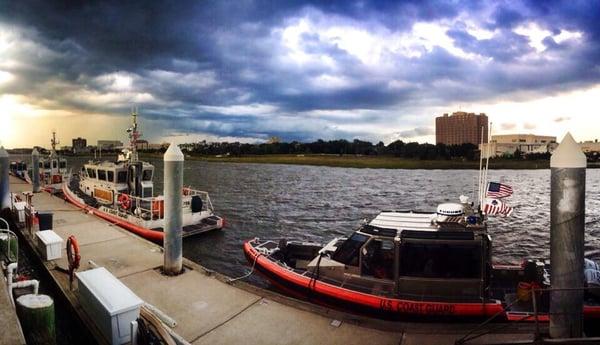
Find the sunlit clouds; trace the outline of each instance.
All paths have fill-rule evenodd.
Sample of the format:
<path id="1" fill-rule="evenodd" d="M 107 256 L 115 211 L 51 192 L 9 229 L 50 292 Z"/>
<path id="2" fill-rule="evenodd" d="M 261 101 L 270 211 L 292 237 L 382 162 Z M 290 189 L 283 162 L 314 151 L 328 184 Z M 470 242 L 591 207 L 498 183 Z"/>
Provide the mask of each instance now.
<path id="1" fill-rule="evenodd" d="M 263 141 L 275 135 L 285 140 L 354 139 L 389 142 L 396 139 L 433 142 L 434 117 L 458 110 L 488 113 L 496 133 L 522 132 L 561 136 L 569 129 L 578 140 L 597 138 L 599 125 L 594 102 L 600 95 L 600 3 L 481 2 L 473 3 L 419 2 L 415 3 L 350 1 L 337 4 L 321 3 L 204 2 L 96 4 L 58 6 L 49 2 L 0 2 L 0 132 L 2 144 L 10 147 L 46 145 L 53 127 L 65 145 L 74 137 L 85 136 L 92 143 L 99 139 L 126 139 L 127 116 L 132 106 L 139 106 L 144 138 L 154 142 L 195 140 Z"/>

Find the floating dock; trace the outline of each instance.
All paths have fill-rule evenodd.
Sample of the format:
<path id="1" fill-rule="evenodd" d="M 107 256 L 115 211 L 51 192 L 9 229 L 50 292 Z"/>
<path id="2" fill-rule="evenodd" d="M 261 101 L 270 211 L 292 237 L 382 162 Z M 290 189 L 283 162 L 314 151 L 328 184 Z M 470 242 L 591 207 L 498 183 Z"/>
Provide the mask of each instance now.
<path id="1" fill-rule="evenodd" d="M 33 204 L 37 211 L 48 211 L 53 213 L 53 230 L 65 240 L 71 235 L 76 236 L 81 252 L 81 263 L 80 272 L 91 268 L 90 260 L 109 271 L 144 301 L 157 307 L 178 322 L 173 330 L 191 344 L 406 344 L 452 344 L 474 328 L 476 324 L 454 323 L 415 323 L 393 322 L 365 318 L 318 306 L 283 296 L 242 282 L 228 283 L 228 278 L 183 258 L 185 273 L 175 276 L 166 276 L 160 273 L 164 262 L 162 248 L 80 209 L 49 193 L 34 193 Z M 68 266 L 65 247 L 61 249 L 63 258 L 43 263 L 45 269 L 62 295 L 54 298 L 65 298 L 99 344 L 108 343 L 89 315 L 83 309 L 77 296 L 77 282 L 70 288 L 69 277 L 64 271 Z M 507 343 L 533 340 L 533 324 L 492 324 L 477 331 L 489 333 L 465 344 Z M 10 176 L 10 191 L 16 193 L 31 190 L 31 186 Z M 30 247 L 34 247 L 31 237 L 24 235 Z M 0 338 L 4 342 L 8 335 L 4 333 Z M 0 310 L 6 304 L 0 302 Z"/>

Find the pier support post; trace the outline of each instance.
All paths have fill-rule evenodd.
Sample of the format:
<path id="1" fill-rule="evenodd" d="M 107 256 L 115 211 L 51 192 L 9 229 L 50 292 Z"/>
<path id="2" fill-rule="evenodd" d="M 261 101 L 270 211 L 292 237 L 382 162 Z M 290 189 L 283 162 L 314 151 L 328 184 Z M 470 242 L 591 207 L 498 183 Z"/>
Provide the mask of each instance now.
<path id="1" fill-rule="evenodd" d="M 10 208 L 11 206 L 10 200 L 9 167 L 9 156 L 7 152 L 4 147 L 0 147 L 0 209 Z"/>
<path id="2" fill-rule="evenodd" d="M 31 178 L 32 182 L 32 190 L 35 194 L 36 193 L 40 192 L 40 183 L 39 162 L 39 153 L 38 151 L 35 147 L 32 152 L 32 174 Z"/>
<path id="3" fill-rule="evenodd" d="M 164 250 L 164 265 L 163 270 L 166 275 L 178 275 L 182 270 L 182 199 L 183 177 L 184 156 L 178 146 L 172 143 L 164 155 L 164 208 L 165 212 L 164 223 L 164 240 L 163 244 Z"/>
<path id="4" fill-rule="evenodd" d="M 553 154 L 550 161 L 551 173 L 551 287 L 558 290 L 551 291 L 550 300 L 550 325 L 549 330 L 551 338 L 578 338 L 582 336 L 583 323 L 584 249 L 585 207 L 586 157 L 571 135 L 568 133 Z"/>

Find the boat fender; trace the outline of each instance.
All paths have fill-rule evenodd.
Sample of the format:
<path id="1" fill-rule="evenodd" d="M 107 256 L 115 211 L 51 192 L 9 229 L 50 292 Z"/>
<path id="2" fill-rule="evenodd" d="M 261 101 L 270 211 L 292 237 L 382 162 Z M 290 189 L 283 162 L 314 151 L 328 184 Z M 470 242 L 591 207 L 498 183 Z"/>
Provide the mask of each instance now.
<path id="1" fill-rule="evenodd" d="M 600 287 L 600 270 L 592 269 L 585 269 L 584 273 L 586 285 L 589 287 Z"/>
<path id="2" fill-rule="evenodd" d="M 600 265 L 598 265 L 595 261 L 585 258 L 584 261 L 584 270 L 592 269 L 593 270 L 600 271 Z"/>
<path id="3" fill-rule="evenodd" d="M 126 194 L 121 194 L 118 199 L 118 202 L 121 207 L 126 210 L 128 210 L 129 209 L 131 205 L 131 201 L 130 197 Z"/>

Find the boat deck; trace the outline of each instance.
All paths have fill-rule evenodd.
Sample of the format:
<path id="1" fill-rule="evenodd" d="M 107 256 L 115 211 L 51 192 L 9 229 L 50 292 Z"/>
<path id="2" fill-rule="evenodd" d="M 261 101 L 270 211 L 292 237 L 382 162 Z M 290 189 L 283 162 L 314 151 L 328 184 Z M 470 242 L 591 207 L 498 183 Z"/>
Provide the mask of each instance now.
<path id="1" fill-rule="evenodd" d="M 474 324 L 407 323 L 376 320 L 348 314 L 293 299 L 240 282 L 227 283 L 227 278 L 184 258 L 185 273 L 174 277 L 163 276 L 160 272 L 163 261 L 162 248 L 82 210 L 49 193 L 44 192 L 33 195 L 33 203 L 37 210 L 53 212 L 54 231 L 66 240 L 69 235 L 75 235 L 79 243 L 81 252 L 81 271 L 91 268 L 89 261 L 106 268 L 142 299 L 154 305 L 176 320 L 178 324 L 173 330 L 192 344 L 318 344 L 322 343 L 335 344 L 452 344 L 473 328 Z M 43 263 L 52 280 L 99 343 L 107 343 L 92 321 L 92 317 L 82 309 L 77 297 L 77 284 L 70 290 L 68 276 L 58 268 L 67 268 L 66 253 L 63 247 L 62 259 Z M 492 341 L 532 340 L 532 325 L 510 325 L 498 333 L 493 333 L 477 339 L 469 344 L 488 343 Z M 11 177 L 11 192 L 30 190 L 30 186 Z M 29 246 L 33 244 L 30 236 L 25 234 Z"/>
<path id="2" fill-rule="evenodd" d="M 217 221 L 218 217 L 214 216 L 210 216 L 210 217 L 203 219 L 202 223 L 185 226 L 182 229 L 182 237 L 184 238 L 200 234 L 214 230 L 219 229 Z M 159 228 L 153 228 L 152 230 L 163 232 L 163 228 L 161 227 Z"/>

